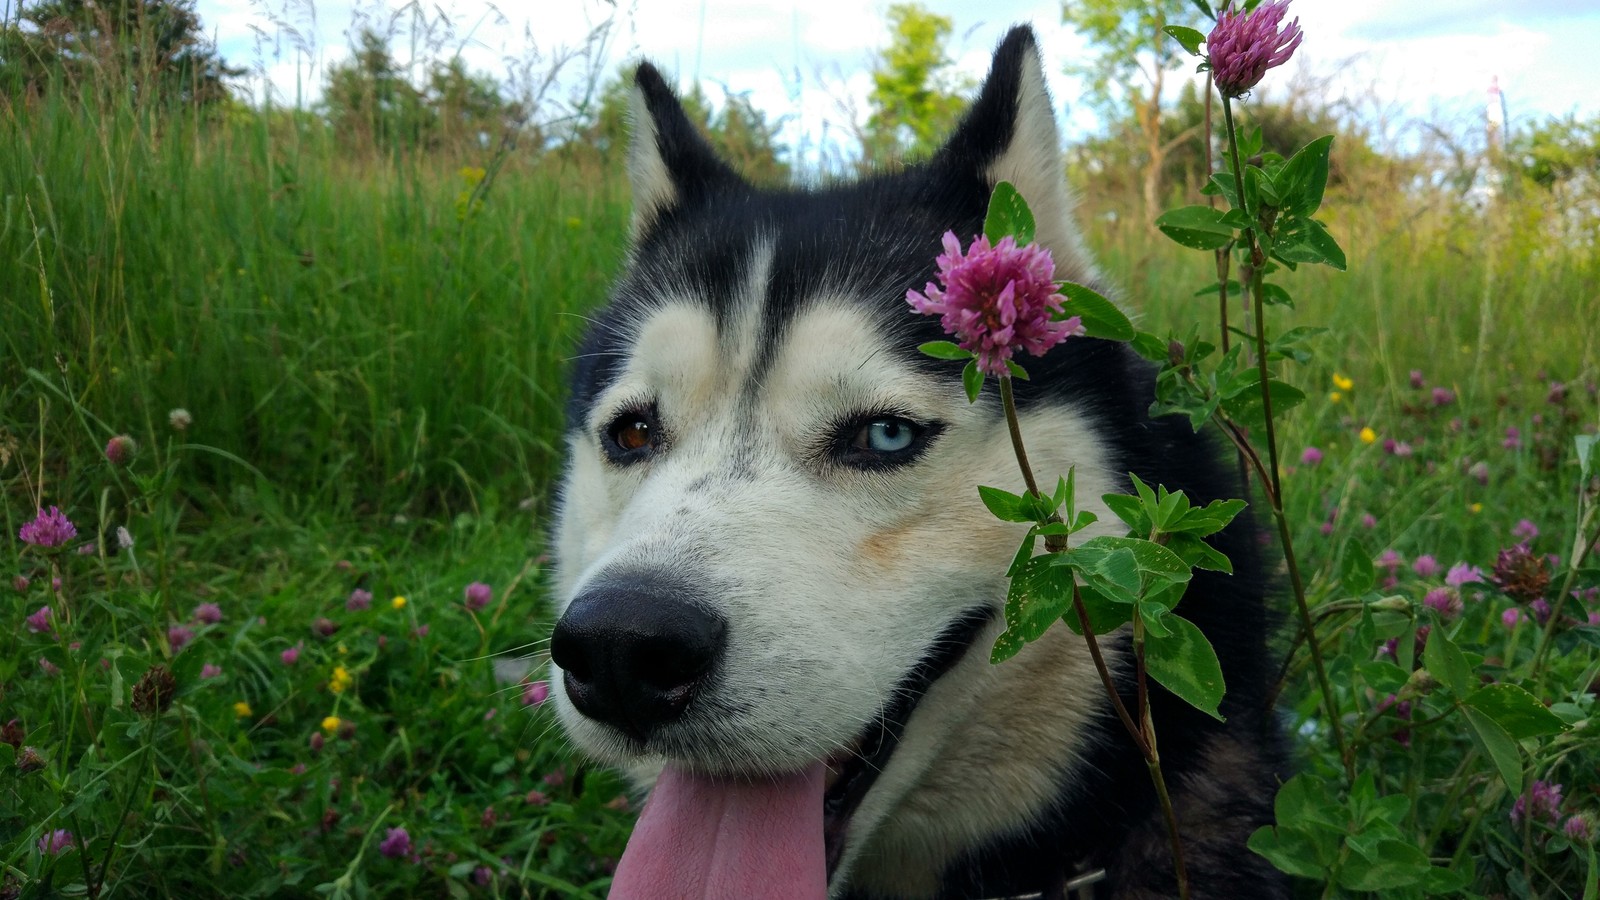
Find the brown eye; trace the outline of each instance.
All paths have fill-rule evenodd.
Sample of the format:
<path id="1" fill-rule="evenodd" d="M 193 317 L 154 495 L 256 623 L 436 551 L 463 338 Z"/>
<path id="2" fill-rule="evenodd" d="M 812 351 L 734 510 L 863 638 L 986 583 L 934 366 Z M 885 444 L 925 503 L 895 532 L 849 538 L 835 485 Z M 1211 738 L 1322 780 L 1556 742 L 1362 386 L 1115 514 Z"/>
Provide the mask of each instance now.
<path id="1" fill-rule="evenodd" d="M 651 431 L 650 424 L 642 418 L 636 418 L 621 424 L 613 432 L 613 439 L 618 447 L 626 451 L 640 450 L 648 446 L 651 441 Z"/>
<path id="2" fill-rule="evenodd" d="M 603 449 L 614 463 L 625 464 L 641 461 L 654 453 L 661 445 L 662 433 L 653 408 L 628 410 L 617 416 L 604 431 Z"/>

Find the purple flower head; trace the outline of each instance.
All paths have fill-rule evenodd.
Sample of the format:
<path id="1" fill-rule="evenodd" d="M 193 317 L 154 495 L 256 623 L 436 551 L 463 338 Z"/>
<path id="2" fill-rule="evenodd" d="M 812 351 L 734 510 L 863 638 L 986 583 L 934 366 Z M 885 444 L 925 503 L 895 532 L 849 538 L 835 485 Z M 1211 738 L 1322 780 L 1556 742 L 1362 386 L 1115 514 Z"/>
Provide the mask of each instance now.
<path id="1" fill-rule="evenodd" d="M 1280 24 L 1287 10 L 1288 0 L 1269 0 L 1248 13 L 1236 11 L 1231 3 L 1222 10 L 1206 41 L 1206 45 L 1217 88 L 1225 97 L 1239 97 L 1259 83 L 1267 70 L 1287 62 L 1304 37 L 1297 18 L 1280 30 Z"/>
<path id="2" fill-rule="evenodd" d="M 1502 624 L 1508 630 L 1514 630 L 1524 617 L 1521 610 L 1516 607 L 1511 607 L 1502 612 Z"/>
<path id="3" fill-rule="evenodd" d="M 1587 846 L 1592 842 L 1594 829 L 1592 824 L 1583 814 L 1576 814 L 1568 818 L 1563 826 L 1563 832 L 1570 842 L 1579 846 Z"/>
<path id="4" fill-rule="evenodd" d="M 402 826 L 388 829 L 384 840 L 380 843 L 379 850 L 383 856 L 393 859 L 400 859 L 412 853 L 411 839 L 406 829 Z"/>
<path id="5" fill-rule="evenodd" d="M 1475 480 L 1481 485 L 1487 485 L 1490 477 L 1490 471 L 1486 461 L 1478 461 L 1467 470 L 1467 474 Z"/>
<path id="6" fill-rule="evenodd" d="M 172 653 L 176 654 L 182 650 L 195 636 L 193 631 L 184 625 L 173 625 L 168 628 L 167 634 Z"/>
<path id="7" fill-rule="evenodd" d="M 1452 404 L 1456 400 L 1454 392 L 1449 389 L 1442 387 L 1435 387 L 1432 391 L 1432 401 L 1435 406 L 1444 406 Z"/>
<path id="8" fill-rule="evenodd" d="M 25 544 L 48 548 L 62 546 L 77 536 L 76 527 L 53 505 L 48 512 L 40 508 L 35 519 L 23 525 L 19 530 L 19 537 Z"/>
<path id="9" fill-rule="evenodd" d="M 1519 543 L 1513 547 L 1501 550 L 1498 554 L 1492 577 L 1493 582 L 1505 593 L 1520 602 L 1529 602 L 1542 597 L 1550 582 L 1550 573 L 1545 567 L 1545 561 L 1532 553 L 1527 543 Z"/>
<path id="10" fill-rule="evenodd" d="M 1413 456 L 1414 452 L 1413 448 L 1408 442 L 1402 441 L 1396 441 L 1392 445 L 1385 448 L 1389 453 L 1398 458 L 1409 458 Z"/>
<path id="11" fill-rule="evenodd" d="M 1458 588 L 1469 583 L 1481 583 L 1485 581 L 1484 575 L 1479 567 L 1471 566 L 1464 562 L 1459 562 L 1451 567 L 1446 575 L 1445 582 L 1448 586 Z"/>
<path id="12" fill-rule="evenodd" d="M 52 610 L 48 605 L 41 607 L 34 613 L 26 617 L 25 621 L 28 631 L 35 634 L 52 632 L 51 622 Z"/>
<path id="13" fill-rule="evenodd" d="M 126 464 L 136 452 L 136 445 L 133 439 L 127 435 L 118 435 L 110 439 L 104 450 L 105 459 L 112 464 L 120 466 Z"/>
<path id="14" fill-rule="evenodd" d="M 338 631 L 339 625 L 326 617 L 319 617 L 314 622 L 312 626 L 314 633 L 322 637 L 329 637 Z"/>
<path id="15" fill-rule="evenodd" d="M 1302 464 L 1308 466 L 1315 466 L 1321 463 L 1324 457 L 1323 452 L 1318 448 L 1314 446 L 1308 446 L 1303 451 L 1300 458 Z"/>
<path id="16" fill-rule="evenodd" d="M 465 604 L 469 610 L 477 611 L 486 607 L 492 601 L 492 589 L 488 584 L 480 582 L 473 582 L 466 586 L 464 593 Z"/>
<path id="17" fill-rule="evenodd" d="M 20 594 L 27 592 L 32 582 L 24 575 L 19 574 L 13 577 L 12 585 L 15 591 Z"/>
<path id="18" fill-rule="evenodd" d="M 1562 382 L 1552 381 L 1549 386 L 1547 397 L 1547 402 L 1553 404 L 1560 404 L 1564 402 L 1566 398 L 1567 388 Z"/>
<path id="19" fill-rule="evenodd" d="M 198 604 L 193 613 L 193 618 L 198 622 L 204 624 L 218 624 L 223 618 L 219 605 L 210 602 Z"/>
<path id="20" fill-rule="evenodd" d="M 1551 608 L 1548 602 L 1541 598 L 1532 601 L 1529 606 L 1538 624 L 1542 626 L 1547 623 L 1551 614 Z"/>
<path id="21" fill-rule="evenodd" d="M 298 660 L 302 647 L 298 644 L 283 650 L 280 654 L 280 659 L 283 665 L 288 666 L 294 665 Z"/>
<path id="22" fill-rule="evenodd" d="M 370 591 L 360 588 L 355 588 L 350 594 L 346 602 L 346 607 L 347 611 L 360 611 L 369 609 L 372 602 L 372 595 Z"/>
<path id="23" fill-rule="evenodd" d="M 1440 567 L 1434 556 L 1425 554 L 1416 558 L 1411 566 L 1418 577 L 1429 578 L 1439 573 Z"/>
<path id="24" fill-rule="evenodd" d="M 549 803 L 547 795 L 536 789 L 532 789 L 526 795 L 524 800 L 527 805 L 538 806 L 543 806 Z"/>
<path id="25" fill-rule="evenodd" d="M 1508 427 L 1506 430 L 1506 435 L 1501 444 L 1505 449 L 1512 450 L 1521 449 L 1522 443 L 1520 432 L 1516 427 Z"/>
<path id="26" fill-rule="evenodd" d="M 1512 536 L 1522 541 L 1530 541 L 1538 537 L 1540 531 L 1536 524 L 1527 519 L 1521 519 L 1512 529 Z"/>
<path id="27" fill-rule="evenodd" d="M 1510 816 L 1513 825 L 1520 825 L 1525 818 L 1530 818 L 1534 821 L 1543 821 L 1554 827 L 1560 822 L 1560 810 L 1563 786 L 1535 780 L 1529 786 L 1525 794 L 1515 801 Z"/>
<path id="28" fill-rule="evenodd" d="M 1404 561 L 1402 556 L 1392 548 L 1386 548 L 1377 559 L 1376 564 L 1392 571 L 1400 566 Z"/>
<path id="29" fill-rule="evenodd" d="M 536 707 L 541 705 L 547 701 L 549 696 L 549 689 L 548 682 L 542 680 L 528 683 L 524 687 L 521 701 L 523 706 Z"/>
<path id="30" fill-rule="evenodd" d="M 941 316 L 941 326 L 963 348 L 976 354 L 978 368 L 986 374 L 1000 376 L 1008 374 L 1006 363 L 1019 348 L 1040 356 L 1069 336 L 1084 333 L 1079 316 L 1057 321 L 1051 315 L 1061 312 L 1065 299 L 1057 290 L 1050 251 L 1035 244 L 1019 247 L 1009 235 L 992 247 L 986 236 L 977 236 L 963 257 L 960 241 L 953 232 L 946 232 L 943 239 L 944 253 L 937 257 L 939 285 L 929 281 L 923 292 L 907 291 L 907 303 L 918 313 Z"/>
<path id="31" fill-rule="evenodd" d="M 1372 529 L 1376 527 L 1378 523 L 1376 517 L 1369 513 L 1364 512 L 1361 516 L 1360 521 L 1361 526 L 1365 529 Z"/>
<path id="32" fill-rule="evenodd" d="M 1455 591 L 1449 588 L 1440 587 L 1432 589 L 1426 593 L 1423 601 L 1426 606 L 1434 610 L 1446 621 L 1456 618 L 1462 612 L 1463 606 L 1462 601 Z"/>
<path id="33" fill-rule="evenodd" d="M 45 657 L 39 657 L 39 664 L 42 671 L 48 676 L 53 677 L 61 673 L 61 669 Z"/>
<path id="34" fill-rule="evenodd" d="M 63 829 L 58 829 L 41 836 L 38 840 L 36 845 L 39 852 L 45 855 L 59 855 L 76 848 L 75 838 L 69 830 Z"/>
<path id="35" fill-rule="evenodd" d="M 1423 372 L 1419 369 L 1414 369 L 1410 371 L 1409 378 L 1411 386 L 1416 389 L 1422 388 L 1425 384 Z"/>
<path id="36" fill-rule="evenodd" d="M 202 668 L 200 675 L 200 679 L 208 679 L 220 676 L 223 673 L 221 668 L 211 663 L 205 663 Z"/>

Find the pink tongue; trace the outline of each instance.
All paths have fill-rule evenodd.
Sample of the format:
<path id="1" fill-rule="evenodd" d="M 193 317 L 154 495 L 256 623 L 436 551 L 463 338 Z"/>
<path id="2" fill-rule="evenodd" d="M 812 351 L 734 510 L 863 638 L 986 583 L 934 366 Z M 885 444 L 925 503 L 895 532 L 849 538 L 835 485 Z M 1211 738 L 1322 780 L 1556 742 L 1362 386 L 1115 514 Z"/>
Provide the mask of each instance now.
<path id="1" fill-rule="evenodd" d="M 773 781 L 744 782 L 696 775 L 668 766 L 657 781 L 616 870 L 610 900 L 689 900 L 760 897 L 776 900 L 819 900 L 827 895 L 823 832 L 824 769 L 820 761 L 802 772 Z"/>

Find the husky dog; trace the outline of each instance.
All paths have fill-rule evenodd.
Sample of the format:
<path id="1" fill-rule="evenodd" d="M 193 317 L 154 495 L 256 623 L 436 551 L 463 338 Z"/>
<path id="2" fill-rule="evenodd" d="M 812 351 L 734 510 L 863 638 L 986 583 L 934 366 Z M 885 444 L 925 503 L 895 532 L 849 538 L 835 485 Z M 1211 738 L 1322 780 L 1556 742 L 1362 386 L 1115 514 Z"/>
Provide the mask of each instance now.
<path id="1" fill-rule="evenodd" d="M 989 663 L 1020 528 L 987 514 L 975 486 L 1019 487 L 1020 477 L 993 389 L 969 406 L 956 365 L 919 355 L 918 344 L 941 338 L 936 320 L 911 313 L 905 294 L 928 283 L 946 230 L 968 239 L 980 232 L 992 186 L 1007 179 L 1027 198 L 1062 277 L 1093 284 L 1101 281 L 1073 224 L 1054 116 L 1033 31 L 1019 26 L 1000 43 L 981 93 L 948 143 L 926 163 L 844 184 L 799 191 L 751 186 L 711 152 L 654 66 L 637 68 L 630 170 L 634 199 L 631 254 L 608 307 L 595 319 L 576 360 L 556 542 L 558 620 L 550 646 L 556 706 L 568 736 L 594 759 L 621 767 L 651 792 L 614 882 L 613 897 L 854 898 L 1059 897 L 1088 881 L 1099 898 L 1176 896 L 1169 841 L 1144 763 L 1113 713 L 1082 638 L 1060 626 L 1004 664 Z M 1283 740 L 1265 703 L 1271 671 L 1257 534 L 1243 517 L 1212 541 L 1233 560 L 1235 575 L 1198 571 L 1180 609 L 1215 643 L 1227 681 L 1222 724 L 1157 688 L 1150 700 L 1195 898 L 1275 897 L 1287 893 L 1282 877 L 1244 846 L 1252 830 L 1270 821 Z M 1150 419 L 1154 371 L 1122 344 L 1077 337 L 1027 364 L 1032 379 L 1018 384 L 1021 425 L 1035 468 L 1049 483 L 1075 465 L 1080 506 L 1098 512 L 1094 533 L 1120 533 L 1100 495 L 1132 491 L 1128 473 L 1187 492 L 1198 503 L 1242 494 L 1230 464 L 1182 418 Z M 1132 683 L 1130 639 L 1123 632 L 1102 639 L 1119 684 Z"/>

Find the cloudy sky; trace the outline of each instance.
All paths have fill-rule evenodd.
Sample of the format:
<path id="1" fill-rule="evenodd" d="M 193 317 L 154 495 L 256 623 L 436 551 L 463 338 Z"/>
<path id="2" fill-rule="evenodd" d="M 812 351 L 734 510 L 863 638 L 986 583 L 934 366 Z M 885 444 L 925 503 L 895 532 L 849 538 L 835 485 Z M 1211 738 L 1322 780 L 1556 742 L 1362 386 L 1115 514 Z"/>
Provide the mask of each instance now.
<path id="1" fill-rule="evenodd" d="M 588 68 L 608 76 L 627 60 L 648 56 L 688 83 L 698 77 L 718 97 L 722 88 L 748 94 L 756 105 L 784 121 L 788 141 L 802 144 L 836 140 L 852 106 L 861 111 L 870 85 L 865 73 L 874 50 L 886 43 L 885 0 L 633 0 L 504 0 L 498 7 L 479 0 L 435 0 L 425 5 L 321 0 L 199 0 L 198 11 L 228 61 L 253 67 L 250 87 L 257 97 L 270 85 L 278 102 L 313 101 L 326 67 L 346 56 L 358 22 L 392 32 L 397 58 L 460 54 L 473 67 L 506 79 L 536 82 L 551 60 L 585 46 L 596 28 L 611 23 L 604 46 L 569 63 L 554 93 L 572 92 Z M 1290 8 L 1308 34 L 1288 76 L 1314 80 L 1330 93 L 1357 100 L 1361 114 L 1403 143 L 1406 122 L 1426 118 L 1461 123 L 1480 116 L 1492 77 L 1503 89 L 1513 125 L 1551 115 L 1600 113 L 1600 2 L 1578 0 L 1296 0 Z M 953 51 L 961 71 L 980 78 L 996 40 L 1012 23 L 1029 22 L 1038 30 L 1048 58 L 1060 64 L 1085 51 L 1083 42 L 1059 24 L 1059 4 L 1034 0 L 989 0 L 983 4 L 925 0 L 925 6 L 954 20 Z M 1097 122 L 1075 101 L 1076 84 L 1056 73 L 1051 85 L 1070 134 L 1095 128 Z"/>

